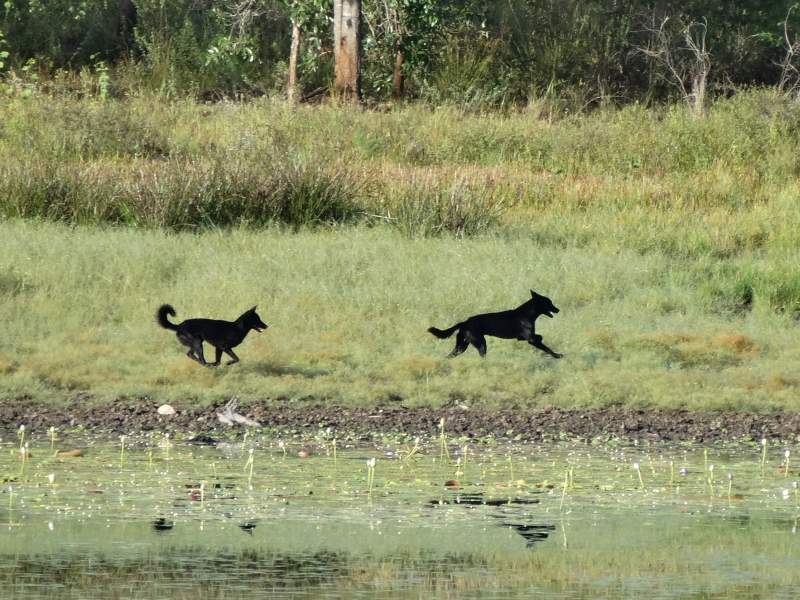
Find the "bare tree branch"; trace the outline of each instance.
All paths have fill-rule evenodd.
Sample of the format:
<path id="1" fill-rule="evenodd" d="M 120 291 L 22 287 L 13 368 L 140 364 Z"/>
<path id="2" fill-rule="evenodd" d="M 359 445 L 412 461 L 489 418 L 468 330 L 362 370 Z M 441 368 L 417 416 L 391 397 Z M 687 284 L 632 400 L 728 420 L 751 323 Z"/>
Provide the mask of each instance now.
<path id="1" fill-rule="evenodd" d="M 681 25 L 678 33 L 669 29 L 672 19 L 668 16 L 663 18 L 659 26 L 647 28 L 650 38 L 648 45 L 639 47 L 636 50 L 662 66 L 668 73 L 667 80 L 677 87 L 682 97 L 695 116 L 703 116 L 705 109 L 708 78 L 712 66 L 711 57 L 706 45 L 707 23 L 705 19 L 701 22 L 693 21 L 686 25 Z M 681 42 L 676 41 L 675 37 L 681 37 Z"/>

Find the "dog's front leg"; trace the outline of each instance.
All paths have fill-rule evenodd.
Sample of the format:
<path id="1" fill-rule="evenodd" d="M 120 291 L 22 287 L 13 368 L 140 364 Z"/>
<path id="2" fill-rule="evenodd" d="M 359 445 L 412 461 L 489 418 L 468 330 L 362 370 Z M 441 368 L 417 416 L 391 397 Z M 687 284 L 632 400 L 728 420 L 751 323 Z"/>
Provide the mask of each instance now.
<path id="1" fill-rule="evenodd" d="M 211 365 L 208 366 L 212 366 L 215 367 L 220 365 L 222 354 L 223 353 L 221 349 L 217 347 L 215 347 L 215 362 L 209 364 Z"/>
<path id="2" fill-rule="evenodd" d="M 225 351 L 228 355 L 232 357 L 232 360 L 230 360 L 225 364 L 230 365 L 240 362 L 239 361 L 239 357 L 234 353 L 232 349 L 226 349 Z"/>
<path id="3" fill-rule="evenodd" d="M 543 343 L 542 336 L 534 333 L 528 341 L 531 345 L 543 351 L 553 357 L 557 359 L 562 358 L 562 354 L 555 352 Z"/>

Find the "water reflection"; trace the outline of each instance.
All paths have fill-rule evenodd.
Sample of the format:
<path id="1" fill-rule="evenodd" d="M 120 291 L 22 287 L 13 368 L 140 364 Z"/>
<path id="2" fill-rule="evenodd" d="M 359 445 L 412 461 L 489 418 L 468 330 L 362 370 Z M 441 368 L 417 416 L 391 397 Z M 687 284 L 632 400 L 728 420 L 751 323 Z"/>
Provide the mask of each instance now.
<path id="1" fill-rule="evenodd" d="M 0 550 L 0 597 L 265 597 L 359 597 L 386 600 L 403 597 L 527 598 L 534 594 L 547 597 L 630 597 L 673 598 L 694 596 L 791 598 L 800 583 L 800 551 L 796 531 L 800 501 L 785 470 L 762 468 L 761 448 L 731 445 L 724 448 L 591 446 L 580 444 L 473 446 L 466 461 L 449 460 L 436 439 L 412 452 L 403 443 L 336 448 L 327 438 L 284 441 L 264 436 L 237 440 L 238 454 L 207 444 L 159 446 L 159 438 L 127 440 L 123 462 L 119 446 L 91 439 L 69 440 L 88 452 L 67 462 L 53 458 L 46 441 L 31 446 L 33 458 L 21 466 L 13 444 L 0 445 Z M 736 475 L 716 481 L 706 461 Z M 377 457 L 371 490 L 365 461 Z M 312 449 L 304 459 L 296 458 L 299 447 Z"/>

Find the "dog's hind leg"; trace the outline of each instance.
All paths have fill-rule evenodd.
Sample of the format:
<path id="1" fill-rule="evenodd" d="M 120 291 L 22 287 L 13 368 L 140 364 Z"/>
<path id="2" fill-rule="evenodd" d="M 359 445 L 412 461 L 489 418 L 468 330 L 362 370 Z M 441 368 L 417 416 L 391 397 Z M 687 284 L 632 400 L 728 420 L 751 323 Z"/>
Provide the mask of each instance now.
<path id="1" fill-rule="evenodd" d="M 240 362 L 239 361 L 239 357 L 234 353 L 232 349 L 224 349 L 225 353 L 226 353 L 233 358 L 225 364 L 230 365 Z"/>
<path id="2" fill-rule="evenodd" d="M 455 348 L 453 350 L 449 355 L 449 357 L 453 357 L 457 356 L 462 353 L 467 349 L 469 345 L 469 341 L 466 333 L 462 330 L 460 330 L 457 335 L 456 344 Z"/>
<path id="3" fill-rule="evenodd" d="M 487 350 L 487 345 L 486 340 L 484 336 L 480 334 L 476 334 L 471 337 L 471 342 L 475 347 L 478 351 L 481 357 L 485 357 Z"/>
<path id="4" fill-rule="evenodd" d="M 195 355 L 196 359 L 200 364 L 205 366 L 208 364 L 204 357 L 203 347 L 203 343 L 201 339 L 196 339 L 193 342 L 191 353 L 192 351 Z"/>
<path id="5" fill-rule="evenodd" d="M 205 365 L 205 361 L 197 357 L 197 340 L 189 335 L 179 331 L 177 337 L 181 344 L 188 347 L 187 357 L 200 363 Z M 201 346 L 200 351 L 202 357 L 202 342 L 200 342 Z"/>
<path id="6" fill-rule="evenodd" d="M 562 358 L 562 354 L 555 352 L 543 343 L 542 336 L 534 333 L 528 341 L 531 345 L 543 351 L 548 354 L 554 358 Z"/>

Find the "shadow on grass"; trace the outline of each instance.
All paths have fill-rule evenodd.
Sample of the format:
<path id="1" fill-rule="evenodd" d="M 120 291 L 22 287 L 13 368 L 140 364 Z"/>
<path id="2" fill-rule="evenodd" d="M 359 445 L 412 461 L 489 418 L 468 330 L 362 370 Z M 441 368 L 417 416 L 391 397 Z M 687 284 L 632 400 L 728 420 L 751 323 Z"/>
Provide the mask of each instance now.
<path id="1" fill-rule="evenodd" d="M 303 378 L 310 379 L 330 374 L 330 370 L 315 368 L 294 366 L 290 365 L 269 363 L 265 362 L 256 362 L 241 365 L 243 371 L 249 374 L 254 374 L 262 376 L 271 376 L 275 377 L 290 376 L 298 376 Z"/>

